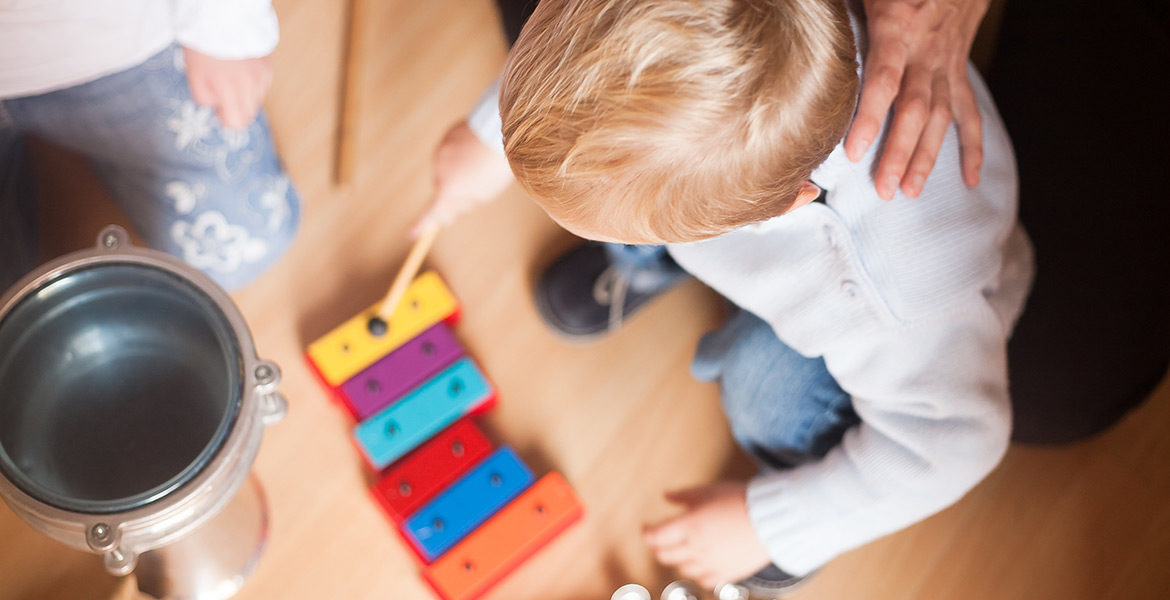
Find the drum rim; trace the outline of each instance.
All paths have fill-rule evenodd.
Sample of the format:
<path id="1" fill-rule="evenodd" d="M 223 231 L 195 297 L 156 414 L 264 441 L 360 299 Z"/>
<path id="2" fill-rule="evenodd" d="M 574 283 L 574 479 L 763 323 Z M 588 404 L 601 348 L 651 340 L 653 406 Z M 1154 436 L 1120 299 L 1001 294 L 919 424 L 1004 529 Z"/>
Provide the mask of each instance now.
<path id="1" fill-rule="evenodd" d="M 123 512 L 146 506 L 174 492 L 194 479 L 211 461 L 224 445 L 239 416 L 244 396 L 244 361 L 241 355 L 239 334 L 219 303 L 187 277 L 175 277 L 174 286 L 192 297 L 201 299 L 208 310 L 204 315 L 210 326 L 220 328 L 226 335 L 227 350 L 234 353 L 235 366 L 230 399 L 212 434 L 196 456 L 181 470 L 156 486 L 122 498 L 107 500 L 74 500 L 48 489 L 25 474 L 14 462 L 2 443 L 0 443 L 0 476 L 6 477 L 24 493 L 45 504 L 71 512 L 99 515 Z M 157 264 L 149 264 L 111 255 L 107 260 L 90 261 L 54 271 L 51 277 L 38 280 L 35 285 L 23 288 L 0 309 L 0 327 L 23 305 L 48 287 L 80 273 L 113 267 L 127 267 L 151 270 L 173 276 L 177 275 L 174 271 Z"/>

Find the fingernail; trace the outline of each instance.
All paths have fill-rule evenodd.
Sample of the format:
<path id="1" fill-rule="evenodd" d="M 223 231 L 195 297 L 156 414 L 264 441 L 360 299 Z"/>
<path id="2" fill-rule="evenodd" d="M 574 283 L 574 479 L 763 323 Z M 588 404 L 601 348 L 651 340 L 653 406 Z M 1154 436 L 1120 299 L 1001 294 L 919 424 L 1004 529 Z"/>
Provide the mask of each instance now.
<path id="1" fill-rule="evenodd" d="M 925 179 L 920 175 L 913 175 L 910 180 L 910 185 L 904 188 L 908 196 L 917 197 L 924 187 Z"/>
<path id="2" fill-rule="evenodd" d="M 889 199 L 895 195 L 900 184 L 900 178 L 895 175 L 886 176 L 884 190 L 884 195 Z"/>
<path id="3" fill-rule="evenodd" d="M 864 155 L 864 151 L 868 146 L 869 140 L 860 137 L 846 148 L 847 157 L 853 162 L 859 161 Z"/>

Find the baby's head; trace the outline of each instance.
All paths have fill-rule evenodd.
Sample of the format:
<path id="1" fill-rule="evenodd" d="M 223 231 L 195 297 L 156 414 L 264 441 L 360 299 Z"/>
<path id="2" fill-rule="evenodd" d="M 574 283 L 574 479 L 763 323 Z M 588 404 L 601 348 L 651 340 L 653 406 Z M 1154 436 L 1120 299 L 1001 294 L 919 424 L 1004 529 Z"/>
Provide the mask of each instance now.
<path id="1" fill-rule="evenodd" d="M 558 223 L 587 238 L 634 243 L 686 242 L 704 239 L 782 214 L 816 194 L 806 183 L 812 170 L 821 163 L 844 135 L 852 115 L 858 85 L 852 32 L 842 0 L 542 0 L 510 54 L 504 73 L 500 104 L 507 157 L 517 178 Z"/>

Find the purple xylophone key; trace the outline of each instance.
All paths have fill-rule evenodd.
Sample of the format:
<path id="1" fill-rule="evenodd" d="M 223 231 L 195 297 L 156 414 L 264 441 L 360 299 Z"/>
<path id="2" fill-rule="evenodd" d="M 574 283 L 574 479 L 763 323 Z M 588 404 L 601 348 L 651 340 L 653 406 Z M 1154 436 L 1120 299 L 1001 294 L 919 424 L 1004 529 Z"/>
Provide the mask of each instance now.
<path id="1" fill-rule="evenodd" d="M 358 421 L 362 421 L 397 400 L 410 391 L 435 375 L 464 355 L 464 350 L 445 324 L 440 322 L 403 345 L 345 382 L 341 385 L 342 398 Z"/>

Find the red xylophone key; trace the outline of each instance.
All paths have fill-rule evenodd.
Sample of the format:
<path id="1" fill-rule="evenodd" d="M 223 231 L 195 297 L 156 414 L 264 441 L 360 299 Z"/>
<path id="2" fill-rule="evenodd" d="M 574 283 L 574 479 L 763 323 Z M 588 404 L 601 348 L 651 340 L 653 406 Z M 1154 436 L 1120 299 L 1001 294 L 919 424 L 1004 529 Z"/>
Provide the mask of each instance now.
<path id="1" fill-rule="evenodd" d="M 470 419 L 462 419 L 431 439 L 425 444 L 393 464 L 371 490 L 374 496 L 395 525 L 399 525 L 419 508 L 434 498 L 437 494 L 479 462 L 491 452 L 492 444 Z"/>

